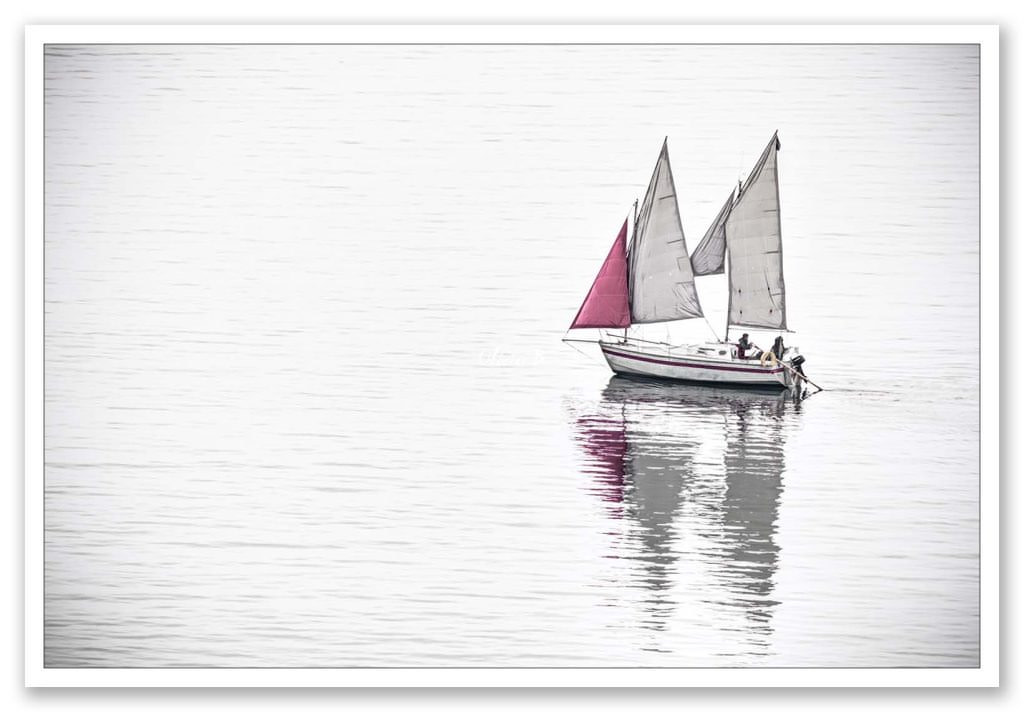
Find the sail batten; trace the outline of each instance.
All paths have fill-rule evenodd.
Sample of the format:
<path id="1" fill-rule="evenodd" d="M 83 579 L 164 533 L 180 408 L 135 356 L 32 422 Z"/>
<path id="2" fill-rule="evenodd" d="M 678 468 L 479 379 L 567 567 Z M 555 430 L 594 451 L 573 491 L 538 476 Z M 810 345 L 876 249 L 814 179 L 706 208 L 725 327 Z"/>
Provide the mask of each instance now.
<path id="1" fill-rule="evenodd" d="M 781 218 L 779 203 L 777 154 L 780 147 L 777 135 L 773 135 L 771 142 L 765 149 L 733 204 L 724 224 L 724 236 L 729 262 L 729 310 L 728 321 L 729 325 L 786 330 L 785 287 L 782 263 Z"/>
<path id="2" fill-rule="evenodd" d="M 668 154 L 667 139 L 663 146 L 637 218 L 637 225 L 628 255 L 630 308 L 632 323 L 653 323 L 701 317 L 703 314 L 694 284 L 692 267 L 688 256 Z"/>

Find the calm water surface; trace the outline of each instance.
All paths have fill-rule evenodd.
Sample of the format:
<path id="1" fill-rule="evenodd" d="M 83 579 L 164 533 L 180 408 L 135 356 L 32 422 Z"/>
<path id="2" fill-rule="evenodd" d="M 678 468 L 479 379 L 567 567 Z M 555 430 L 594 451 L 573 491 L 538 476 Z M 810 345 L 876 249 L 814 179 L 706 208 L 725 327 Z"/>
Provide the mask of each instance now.
<path id="1" fill-rule="evenodd" d="M 46 61 L 45 416 L 45 659 L 50 666 L 971 666 L 979 662 L 978 379 L 978 53 L 968 46 L 360 46 L 49 46 Z M 597 354 L 559 342 L 635 197 L 641 195 L 666 134 L 690 249 L 776 128 L 781 136 L 780 176 L 789 321 L 811 377 L 828 389 L 808 399 L 614 379 Z M 697 282 L 709 320 L 646 329 L 655 338 L 704 338 L 724 327 L 725 282 L 710 276 Z"/>

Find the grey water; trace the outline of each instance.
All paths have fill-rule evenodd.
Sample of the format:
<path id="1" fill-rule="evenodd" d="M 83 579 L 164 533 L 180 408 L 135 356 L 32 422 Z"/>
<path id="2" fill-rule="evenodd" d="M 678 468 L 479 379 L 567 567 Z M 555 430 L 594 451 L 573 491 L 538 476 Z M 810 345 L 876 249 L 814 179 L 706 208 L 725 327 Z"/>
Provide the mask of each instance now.
<path id="1" fill-rule="evenodd" d="M 45 64 L 45 664 L 56 667 L 262 666 L 971 667 L 979 664 L 979 54 L 974 45 L 361 45 L 48 45 Z M 614 378 L 593 347 L 560 341 L 667 137 L 690 249 L 777 129 L 781 138 L 780 187 L 790 345 L 799 345 L 810 377 L 827 389 L 807 399 Z M 697 280 L 707 318 L 646 331 L 676 341 L 724 335 L 726 284 L 718 275 Z"/>

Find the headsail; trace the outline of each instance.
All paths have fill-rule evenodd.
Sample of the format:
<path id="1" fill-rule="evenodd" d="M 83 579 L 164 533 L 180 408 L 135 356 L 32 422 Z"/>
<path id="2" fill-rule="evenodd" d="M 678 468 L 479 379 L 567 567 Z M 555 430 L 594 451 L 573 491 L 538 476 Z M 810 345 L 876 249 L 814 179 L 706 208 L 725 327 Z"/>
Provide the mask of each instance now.
<path id="1" fill-rule="evenodd" d="M 638 216 L 636 231 L 629 253 L 629 288 L 632 323 L 650 323 L 693 318 L 703 316 L 693 279 L 693 274 L 685 242 L 665 140 Z"/>
<path id="2" fill-rule="evenodd" d="M 732 325 L 772 329 L 786 329 L 785 294 L 782 261 L 781 228 L 778 186 L 777 152 L 781 146 L 776 133 L 762 154 L 736 199 L 725 223 L 725 235 L 729 258 L 729 312 L 728 323 Z"/>
<path id="3" fill-rule="evenodd" d="M 626 240 L 627 224 L 625 220 L 619 233 L 570 328 L 621 328 L 630 326 L 630 318 L 627 279 Z"/>
<path id="4" fill-rule="evenodd" d="M 726 239 L 725 234 L 725 223 L 731 211 L 733 204 L 734 195 L 731 191 L 729 196 L 720 211 L 691 256 L 691 264 L 694 276 L 701 276 L 719 274 L 723 273 L 725 268 Z"/>

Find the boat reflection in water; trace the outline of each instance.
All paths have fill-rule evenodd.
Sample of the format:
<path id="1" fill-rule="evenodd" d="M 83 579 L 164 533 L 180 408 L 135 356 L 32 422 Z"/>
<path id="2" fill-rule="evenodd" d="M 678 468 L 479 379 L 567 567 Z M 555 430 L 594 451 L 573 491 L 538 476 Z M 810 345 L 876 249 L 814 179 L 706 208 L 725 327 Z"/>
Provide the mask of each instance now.
<path id="1" fill-rule="evenodd" d="M 591 487 L 615 522 L 609 559 L 625 560 L 625 583 L 608 582 L 619 598 L 630 598 L 630 590 L 639 590 L 640 628 L 665 632 L 648 637 L 644 650 L 671 652 L 672 645 L 689 645 L 697 639 L 716 641 L 708 651 L 717 656 L 760 656 L 770 654 L 774 580 L 780 552 L 775 537 L 784 468 L 784 440 L 801 406 L 788 391 L 758 392 L 697 386 L 616 376 L 605 387 L 597 411 L 576 416 L 576 435 L 594 479 Z"/>

